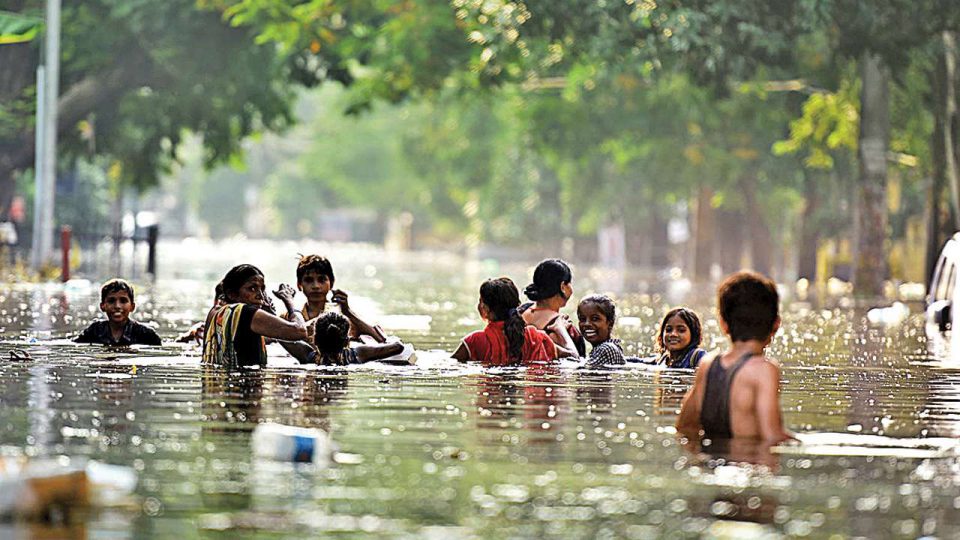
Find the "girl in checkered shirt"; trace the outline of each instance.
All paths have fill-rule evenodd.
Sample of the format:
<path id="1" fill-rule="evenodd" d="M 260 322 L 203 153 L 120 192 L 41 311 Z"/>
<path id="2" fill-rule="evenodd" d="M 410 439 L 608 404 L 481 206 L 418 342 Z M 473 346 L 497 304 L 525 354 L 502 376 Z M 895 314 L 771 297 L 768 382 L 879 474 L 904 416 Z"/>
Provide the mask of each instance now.
<path id="1" fill-rule="evenodd" d="M 626 364 L 620 339 L 610 337 L 617 317 L 615 305 L 611 299 L 604 295 L 592 295 L 585 298 L 580 302 L 577 312 L 580 332 L 588 343 L 592 344 L 592 349 L 586 363 L 582 368 L 593 369 L 621 366 Z"/>

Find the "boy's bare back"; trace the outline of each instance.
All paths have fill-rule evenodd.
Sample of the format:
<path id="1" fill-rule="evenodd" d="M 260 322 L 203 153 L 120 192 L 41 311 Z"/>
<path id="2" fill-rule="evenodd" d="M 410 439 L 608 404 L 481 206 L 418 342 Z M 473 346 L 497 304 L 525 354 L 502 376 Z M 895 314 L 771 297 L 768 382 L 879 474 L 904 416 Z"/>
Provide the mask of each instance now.
<path id="1" fill-rule="evenodd" d="M 729 414 L 731 431 L 734 437 L 778 441 L 790 437 L 783 429 L 779 403 L 779 368 L 774 361 L 762 355 L 752 355 L 737 372 L 730 386 L 729 397 Z M 704 359 L 698 367 L 694 383 L 683 402 L 678 420 L 678 428 L 686 434 L 696 435 L 702 427 L 700 419 L 705 391 L 707 375 L 713 362 L 721 361 L 721 366 L 729 371 L 741 356 L 731 351 L 719 357 L 713 356 Z"/>
<path id="2" fill-rule="evenodd" d="M 750 272 L 738 272 L 727 277 L 718 288 L 718 309 L 721 330 L 730 338 L 730 348 L 722 356 L 705 358 L 697 368 L 694 383 L 684 398 L 676 427 L 685 435 L 692 438 L 697 437 L 701 429 L 711 438 L 746 438 L 775 443 L 791 437 L 783 428 L 779 402 L 779 366 L 762 354 L 780 327 L 779 299 L 775 283 L 764 276 Z"/>

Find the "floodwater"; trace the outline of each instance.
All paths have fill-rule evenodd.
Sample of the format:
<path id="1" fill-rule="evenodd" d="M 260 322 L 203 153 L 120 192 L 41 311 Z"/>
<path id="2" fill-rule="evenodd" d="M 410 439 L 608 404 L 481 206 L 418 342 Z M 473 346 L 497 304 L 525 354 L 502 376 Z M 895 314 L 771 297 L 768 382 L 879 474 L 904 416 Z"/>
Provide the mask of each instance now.
<path id="1" fill-rule="evenodd" d="M 83 456 L 136 468 L 139 475 L 136 505 L 95 512 L 80 523 L 50 532 L 37 525 L 0 525 L 2 535 L 44 534 L 121 538 L 224 538 L 356 536 L 451 538 L 557 537 L 624 538 L 903 538 L 960 536 L 960 462 L 953 439 L 960 433 L 960 369 L 928 357 L 920 314 L 895 328 L 870 328 L 863 314 L 849 309 L 815 309 L 795 301 L 784 306 L 783 328 L 768 351 L 783 363 L 782 403 L 787 427 L 805 435 L 805 444 L 774 449 L 734 448 L 726 455 L 710 455 L 681 447 L 672 428 L 681 396 L 692 380 L 689 371 L 635 369 L 606 373 L 580 372 L 569 367 L 496 371 L 458 365 L 446 358 L 462 335 L 482 326 L 475 311 L 477 288 L 484 278 L 504 274 L 525 285 L 533 267 L 469 261 L 445 254 L 392 255 L 370 247 L 300 244 L 162 245 L 159 283 L 137 287 L 138 319 L 155 323 L 166 340 L 203 316 L 217 278 L 233 263 L 252 262 L 264 268 L 269 284 L 294 280 L 295 253 L 319 251 L 333 258 L 338 286 L 350 291 L 354 309 L 417 347 L 417 367 L 374 365 L 348 370 L 299 368 L 275 350 L 268 369 L 231 374 L 201 369 L 195 345 L 116 351 L 63 341 L 97 315 L 97 285 L 5 285 L 0 296 L 1 358 L 13 347 L 29 350 L 34 362 L 0 362 L 0 454 Z M 267 421 L 327 430 L 338 445 L 337 462 L 328 468 L 253 459 L 249 443 L 254 424 Z M 628 276 L 618 300 L 622 321 L 617 330 L 632 355 L 652 353 L 652 334 L 672 288 Z M 704 313 L 708 344 L 723 343 L 709 310 L 710 291 L 694 291 L 694 306 Z M 601 288 L 606 276 L 575 267 L 575 299 Z"/>

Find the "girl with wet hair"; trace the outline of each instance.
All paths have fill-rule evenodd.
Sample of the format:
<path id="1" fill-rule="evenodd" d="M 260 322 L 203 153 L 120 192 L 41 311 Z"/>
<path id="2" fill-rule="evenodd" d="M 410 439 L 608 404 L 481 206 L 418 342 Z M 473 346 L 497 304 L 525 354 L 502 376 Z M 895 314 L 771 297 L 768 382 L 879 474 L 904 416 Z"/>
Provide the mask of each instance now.
<path id="1" fill-rule="evenodd" d="M 569 265 L 560 259 L 547 259 L 538 264 L 533 274 L 533 282 L 524 289 L 524 293 L 532 302 L 521 305 L 519 311 L 526 324 L 531 325 L 547 333 L 557 346 L 559 357 L 571 357 L 578 358 L 584 356 L 586 351 L 585 341 L 572 321 L 560 313 L 560 309 L 566 306 L 573 294 L 572 275 Z"/>
<path id="2" fill-rule="evenodd" d="M 702 339 L 702 329 L 700 320 L 697 314 L 691 310 L 683 307 L 677 307 L 669 311 L 661 321 L 656 339 L 657 350 L 661 355 L 657 363 L 665 365 L 670 368 L 695 369 L 706 352 L 699 347 Z"/>
<path id="3" fill-rule="evenodd" d="M 382 343 L 349 347 L 350 337 L 350 321 L 342 314 L 335 312 L 324 312 L 316 319 L 314 325 L 314 344 L 318 352 L 316 363 L 322 365 L 343 365 L 356 364 L 383 359 L 401 353 L 404 349 L 404 344 L 399 341 L 388 343 Z"/>
<path id="4" fill-rule="evenodd" d="M 540 330 L 526 325 L 517 309 L 520 304 L 518 290 L 511 279 L 504 277 L 486 280 L 480 287 L 480 297 L 477 308 L 480 315 L 488 323 L 484 330 L 474 332 L 465 337 L 452 356 L 461 362 L 472 361 L 480 362 L 485 366 L 502 366 L 523 365 L 548 362 L 557 358 L 557 349 L 550 337 Z"/>
<path id="5" fill-rule="evenodd" d="M 263 273 L 253 265 L 241 264 L 228 271 L 221 282 L 224 302 L 211 308 L 206 319 L 203 341 L 202 364 L 230 368 L 266 365 L 267 359 L 265 338 L 294 341 L 307 339 L 307 328 L 299 312 L 290 322 L 275 315 L 272 304 L 267 300 Z M 292 302 L 296 290 L 283 283 L 278 290 L 273 292 L 285 305 L 289 312 L 295 311 Z"/>

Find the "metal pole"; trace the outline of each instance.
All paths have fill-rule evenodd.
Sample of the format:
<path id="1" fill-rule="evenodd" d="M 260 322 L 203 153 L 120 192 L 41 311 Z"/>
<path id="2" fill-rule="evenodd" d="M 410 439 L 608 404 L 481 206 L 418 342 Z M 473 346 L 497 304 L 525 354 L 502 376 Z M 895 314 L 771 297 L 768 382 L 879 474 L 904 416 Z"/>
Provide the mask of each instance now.
<path id="1" fill-rule="evenodd" d="M 34 221 L 31 262 L 34 270 L 38 271 L 51 261 L 55 226 L 54 219 L 55 192 L 56 184 L 57 104 L 59 93 L 60 21 L 61 0 L 46 0 L 45 39 L 42 65 L 38 69 L 38 75 L 35 164 L 36 184 L 34 207 Z"/>
<path id="2" fill-rule="evenodd" d="M 42 233 L 44 212 L 43 207 L 45 200 L 42 195 L 45 191 L 44 184 L 45 176 L 43 172 L 44 158 L 45 124 L 45 69 L 41 62 L 37 69 L 37 93 L 35 129 L 35 155 L 34 166 L 35 180 L 33 226 L 31 245 L 31 266 L 36 271 L 40 271 L 43 264 L 42 251 Z"/>
<path id="3" fill-rule="evenodd" d="M 49 262 L 52 256 L 55 221 L 54 210 L 55 206 L 57 139 L 59 82 L 61 13 L 61 0 L 47 0 L 46 19 L 46 90 L 44 98 L 46 103 L 45 123 L 44 172 L 45 177 L 43 238 L 41 250 L 44 262 Z"/>

